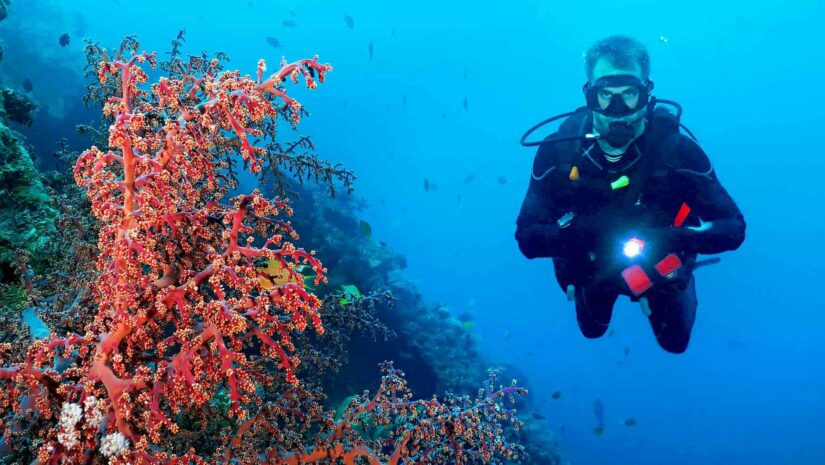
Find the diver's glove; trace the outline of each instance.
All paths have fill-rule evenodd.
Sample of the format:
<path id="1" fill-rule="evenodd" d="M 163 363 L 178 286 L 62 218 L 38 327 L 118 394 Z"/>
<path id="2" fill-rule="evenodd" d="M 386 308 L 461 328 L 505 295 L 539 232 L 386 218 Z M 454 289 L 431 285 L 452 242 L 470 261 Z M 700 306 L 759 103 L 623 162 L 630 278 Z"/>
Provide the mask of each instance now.
<path id="1" fill-rule="evenodd" d="M 580 214 L 574 214 L 570 222 L 569 226 L 565 228 L 565 234 L 567 238 L 568 251 L 575 255 L 581 256 L 594 251 L 595 246 L 598 242 L 599 234 L 599 219 L 592 215 Z"/>
<path id="2" fill-rule="evenodd" d="M 678 228 L 670 227 L 664 228 L 648 228 L 638 231 L 639 238 L 646 242 L 656 256 L 660 255 L 662 256 L 672 253 L 694 254 L 696 253 L 700 232 L 696 230 L 682 227 Z"/>
<path id="3" fill-rule="evenodd" d="M 578 255 L 584 256 L 592 254 L 599 256 L 608 253 L 607 249 L 613 242 L 618 232 L 621 228 L 621 220 L 615 212 L 605 208 L 598 211 L 575 215 L 567 232 L 569 239 L 570 249 Z"/>
<path id="4" fill-rule="evenodd" d="M 681 228 L 668 228 L 669 237 L 669 241 L 672 245 L 674 251 L 678 251 L 690 254 L 695 254 L 697 250 L 700 233 L 696 230 L 691 228 L 679 227 Z"/>

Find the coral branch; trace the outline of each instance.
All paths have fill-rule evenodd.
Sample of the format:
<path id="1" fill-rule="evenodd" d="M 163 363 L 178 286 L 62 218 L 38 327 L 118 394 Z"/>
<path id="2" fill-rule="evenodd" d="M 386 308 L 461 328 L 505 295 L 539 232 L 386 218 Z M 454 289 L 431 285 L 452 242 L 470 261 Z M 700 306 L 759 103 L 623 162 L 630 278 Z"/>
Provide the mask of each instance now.
<path id="1" fill-rule="evenodd" d="M 337 420 L 322 407 L 323 393 L 299 379 L 304 342 L 326 333 L 319 311 L 322 304 L 301 273 L 313 270 L 315 286 L 326 282 L 326 269 L 316 255 L 293 244 L 299 238 L 288 219 L 293 213 L 286 198 L 267 198 L 257 191 L 233 197 L 232 157 L 240 157 L 252 173 L 261 172 L 308 143 L 304 140 L 277 153 L 256 144 L 273 133 L 278 117 L 298 125 L 301 103 L 286 94 L 285 83 L 303 78 L 307 88 L 315 88 L 332 68 L 315 58 L 286 63 L 266 78 L 263 59 L 257 65 L 257 79 L 221 69 L 217 59 L 184 68 L 178 64 L 175 73 L 150 86 L 144 67 L 156 65 L 156 54 L 136 53 L 137 43 L 130 38 L 110 60 L 103 50 L 96 77 L 107 90 L 103 112 L 110 122 L 107 147 L 92 146 L 77 158 L 72 175 L 87 195 L 98 231 L 94 281 L 86 286 L 95 316 L 85 316 L 83 334 L 52 335 L 21 350 L 14 363 L 0 368 L 0 407 L 4 419 L 0 452 L 14 442 L 36 448 L 26 463 L 47 464 L 172 465 L 222 463 L 236 465 L 329 463 L 387 465 L 438 463 L 488 463 L 495 454 L 512 459 L 518 449 L 505 443 L 498 422 L 514 420 L 501 401 L 524 391 L 514 387 L 494 389 L 492 380 L 476 399 L 448 394 L 444 400 L 413 400 L 401 371 L 384 363 L 382 383 L 374 396 L 357 396 Z M 344 183 L 349 188 L 349 172 L 311 159 L 300 168 L 331 183 L 334 173 L 343 173 Z M 8 345 L 0 344 L 4 364 Z"/>

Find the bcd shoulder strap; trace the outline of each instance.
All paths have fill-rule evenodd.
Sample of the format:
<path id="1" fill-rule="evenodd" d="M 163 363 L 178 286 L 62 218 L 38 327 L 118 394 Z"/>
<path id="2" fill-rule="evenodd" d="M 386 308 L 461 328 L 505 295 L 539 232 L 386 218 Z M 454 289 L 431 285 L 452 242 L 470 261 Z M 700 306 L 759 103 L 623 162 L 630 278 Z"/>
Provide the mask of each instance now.
<path id="1" fill-rule="evenodd" d="M 569 173 L 576 161 L 582 153 L 583 143 L 583 139 L 575 139 L 570 141 L 558 142 L 556 166 L 560 173 Z M 576 109 L 575 113 L 563 121 L 558 130 L 558 136 L 563 136 L 584 135 L 587 127 L 589 113 L 585 107 Z"/>
<path id="2" fill-rule="evenodd" d="M 677 165 L 679 148 L 680 132 L 680 126 L 678 117 L 673 113 L 667 109 L 662 107 L 657 107 L 652 112 L 650 133 L 645 145 L 645 149 L 648 154 L 652 154 L 655 158 L 655 168 L 652 175 L 659 177 L 669 175 L 672 169 Z"/>
<path id="3" fill-rule="evenodd" d="M 637 202 L 641 193 L 650 177 L 668 176 L 673 168 L 678 155 L 679 134 L 679 121 L 675 114 L 665 108 L 659 107 L 654 109 L 649 120 L 649 126 L 646 130 L 644 141 L 641 148 L 642 154 L 641 164 L 625 194 L 623 205 L 628 208 Z"/>

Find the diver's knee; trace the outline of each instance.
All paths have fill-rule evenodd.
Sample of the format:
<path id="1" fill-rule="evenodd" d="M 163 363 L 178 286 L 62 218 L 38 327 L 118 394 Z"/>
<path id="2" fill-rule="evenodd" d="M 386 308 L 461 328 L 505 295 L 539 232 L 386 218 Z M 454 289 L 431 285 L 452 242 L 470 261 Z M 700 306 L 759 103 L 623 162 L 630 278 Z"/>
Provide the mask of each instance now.
<path id="1" fill-rule="evenodd" d="M 659 345 L 666 351 L 670 353 L 677 354 L 681 354 L 685 352 L 689 344 L 690 336 L 689 334 L 685 336 L 672 337 L 664 338 L 657 338 Z"/>
<path id="2" fill-rule="evenodd" d="M 578 321 L 578 325 L 583 336 L 589 339 L 594 339 L 602 337 L 607 331 L 609 324 L 604 324 L 593 320 L 580 318 L 579 316 Z"/>
<path id="3" fill-rule="evenodd" d="M 593 339 L 601 337 L 607 332 L 611 319 L 613 306 L 618 295 L 603 292 L 598 290 L 594 291 L 576 285 L 574 288 L 577 321 L 582 334 L 587 338 Z"/>
<path id="4" fill-rule="evenodd" d="M 581 303 L 577 303 L 577 309 L 576 309 L 578 325 L 582 334 L 587 338 L 592 339 L 598 338 L 602 336 L 606 333 L 609 326 L 610 319 L 608 315 L 606 321 L 602 321 L 591 314 L 588 308 L 584 307 Z"/>

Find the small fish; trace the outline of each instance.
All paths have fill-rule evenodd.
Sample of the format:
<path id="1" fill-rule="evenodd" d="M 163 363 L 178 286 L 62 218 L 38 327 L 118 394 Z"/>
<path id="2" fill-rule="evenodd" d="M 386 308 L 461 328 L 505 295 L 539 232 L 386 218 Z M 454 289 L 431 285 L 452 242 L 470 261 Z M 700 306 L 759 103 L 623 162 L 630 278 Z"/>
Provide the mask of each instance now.
<path id="1" fill-rule="evenodd" d="M 282 24 L 284 27 L 293 28 L 297 26 L 297 22 L 293 20 L 291 20 L 287 19 L 289 20 L 284 20 L 283 19 Z"/>
<path id="2" fill-rule="evenodd" d="M 290 10 L 289 12 L 290 16 L 295 17 L 296 15 L 294 11 L 295 10 Z"/>
<path id="3" fill-rule="evenodd" d="M 544 420 L 546 417 L 543 415 L 536 412 L 533 412 L 532 415 L 535 418 L 540 420 Z"/>
<path id="4" fill-rule="evenodd" d="M 346 26 L 350 29 L 354 29 L 354 21 L 353 17 L 348 14 L 345 14 L 344 19 Z"/>
<path id="5" fill-rule="evenodd" d="M 504 176 L 500 176 L 497 178 L 497 182 L 502 185 L 508 184 L 507 183 L 507 178 Z"/>
<path id="6" fill-rule="evenodd" d="M 611 329 L 608 333 L 607 337 L 611 337 L 615 335 L 615 330 Z"/>
<path id="7" fill-rule="evenodd" d="M 281 44 L 278 39 L 275 38 L 271 36 L 267 36 L 266 39 L 267 44 L 271 46 L 276 49 L 281 48 Z"/>
<path id="8" fill-rule="evenodd" d="M 561 391 L 556 391 L 551 394 L 552 399 L 556 400 L 560 399 L 562 395 Z"/>
<path id="9" fill-rule="evenodd" d="M 629 347 L 625 347 L 624 350 L 624 355 L 627 356 L 628 356 L 630 352 L 630 348 Z"/>
<path id="10" fill-rule="evenodd" d="M 637 425 L 637 420 L 634 418 L 628 418 L 624 420 L 623 423 L 625 426 L 632 427 Z"/>
<path id="11" fill-rule="evenodd" d="M 743 341 L 739 340 L 732 339 L 727 342 L 727 346 L 732 349 L 737 349 L 742 348 L 745 344 Z"/>
<path id="12" fill-rule="evenodd" d="M 437 189 L 437 185 L 434 183 L 425 178 L 424 183 L 424 187 L 425 191 L 429 192 L 430 190 L 434 190 L 433 191 Z"/>
<path id="13" fill-rule="evenodd" d="M 59 44 L 63 47 L 65 47 L 69 45 L 70 41 L 70 37 L 68 33 L 63 33 L 59 38 Z"/>
<path id="14" fill-rule="evenodd" d="M 532 357 L 536 355 L 535 354 L 533 351 L 529 351 L 528 350 L 527 355 Z"/>
<path id="15" fill-rule="evenodd" d="M 402 100 L 402 104 L 406 105 L 407 103 L 407 96 L 405 95 L 403 95 Z"/>
<path id="16" fill-rule="evenodd" d="M 33 88 L 33 85 L 30 79 L 26 78 L 23 82 L 23 87 L 24 91 L 28 93 L 32 92 Z"/>
<path id="17" fill-rule="evenodd" d="M 659 40 L 660 42 L 664 44 L 668 44 L 669 40 L 667 36 L 663 35 L 660 35 Z"/>
<path id="18" fill-rule="evenodd" d="M 443 112 L 442 115 L 442 119 L 446 120 L 447 116 L 446 112 Z"/>
<path id="19" fill-rule="evenodd" d="M 359 229 L 364 236 L 369 237 L 370 237 L 372 233 L 372 229 L 370 225 L 370 224 L 365 221 L 361 220 L 359 220 L 358 227 L 359 225 Z"/>
<path id="20" fill-rule="evenodd" d="M 395 36 L 396 29 L 394 26 L 391 30 L 391 36 Z"/>
<path id="21" fill-rule="evenodd" d="M 457 319 L 462 322 L 471 321 L 473 318 L 473 314 L 467 311 L 463 312 L 457 316 Z"/>
<path id="22" fill-rule="evenodd" d="M 605 423 L 604 420 L 605 409 L 603 401 L 600 399 L 596 399 L 593 404 L 594 414 L 597 421 L 597 425 L 594 431 L 597 435 L 601 435 L 601 432 L 603 432 Z M 595 430 L 602 430 L 598 432 Z"/>
<path id="23" fill-rule="evenodd" d="M 512 333 L 510 330 L 505 330 L 502 337 L 504 340 L 508 340 L 511 337 Z"/>
<path id="24" fill-rule="evenodd" d="M 469 184 L 473 182 L 475 178 L 475 175 L 473 174 L 469 174 L 464 178 L 463 182 L 465 185 Z"/>
<path id="25" fill-rule="evenodd" d="M 257 268 L 267 277 L 261 276 L 259 279 L 262 290 L 268 290 L 276 286 L 282 287 L 290 283 L 299 284 L 303 281 L 304 287 L 311 289 L 311 283 L 315 280 L 315 275 L 311 275 L 311 270 L 303 266 L 296 266 L 286 265 L 279 260 L 272 259 L 268 259 L 264 265 Z M 289 268 L 293 269 L 297 274 L 290 273 Z"/>
<path id="26" fill-rule="evenodd" d="M 465 111 L 468 110 L 468 97 L 465 96 L 463 100 L 463 107 Z"/>
<path id="27" fill-rule="evenodd" d="M 462 198 L 461 194 L 457 194 L 457 203 L 460 203 Z"/>
<path id="28" fill-rule="evenodd" d="M 370 42 L 368 46 L 369 56 L 370 60 L 372 60 L 374 55 L 374 47 L 372 42 Z"/>
<path id="29" fill-rule="evenodd" d="M 602 436 L 604 432 L 605 429 L 604 426 L 597 426 L 593 428 L 593 430 L 594 434 L 598 436 Z"/>
<path id="30" fill-rule="evenodd" d="M 340 288 L 343 292 L 342 296 L 339 300 L 339 304 L 343 305 L 347 305 L 357 300 L 363 297 L 356 285 L 349 284 L 347 285 L 341 285 Z"/>

